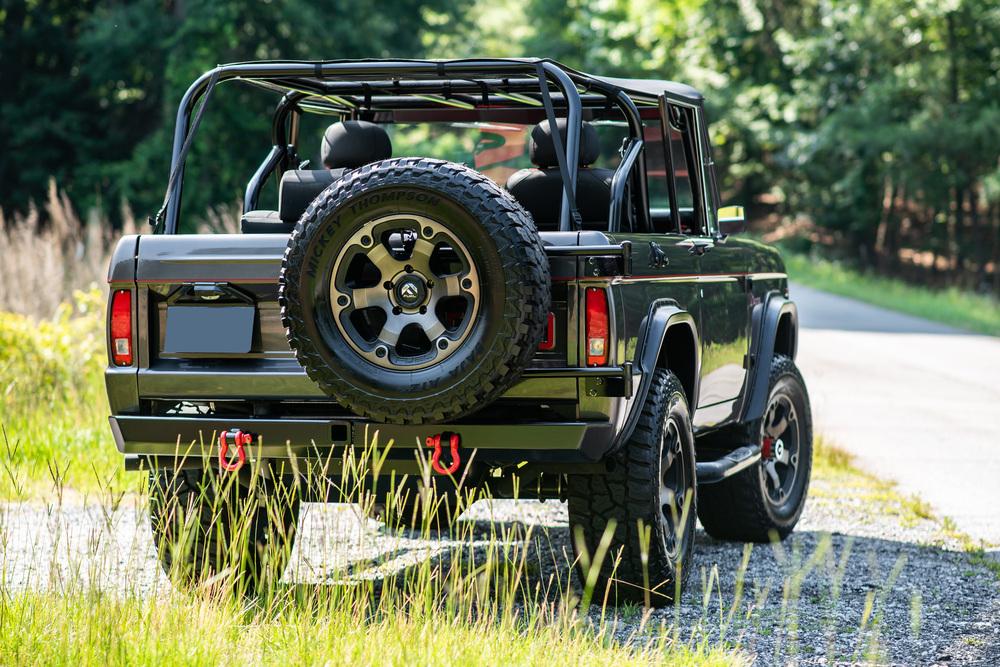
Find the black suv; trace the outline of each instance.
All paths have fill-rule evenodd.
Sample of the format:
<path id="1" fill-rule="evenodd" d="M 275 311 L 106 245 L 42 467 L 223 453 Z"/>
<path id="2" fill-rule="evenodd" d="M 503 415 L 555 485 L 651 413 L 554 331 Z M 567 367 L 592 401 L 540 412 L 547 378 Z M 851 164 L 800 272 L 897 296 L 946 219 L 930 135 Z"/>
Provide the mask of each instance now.
<path id="1" fill-rule="evenodd" d="M 546 59 L 487 60 L 259 62 L 219 66 L 195 81 L 180 104 L 167 197 L 150 234 L 122 238 L 110 266 L 108 389 L 113 433 L 129 468 L 150 470 L 153 523 L 164 565 L 186 561 L 212 571 L 230 533 L 203 516 L 209 503 L 237 507 L 248 502 L 247 479 L 258 474 L 272 487 L 292 488 L 279 512 L 256 511 L 239 566 L 256 576 L 264 545 L 293 536 L 300 502 L 332 499 L 300 481 L 307 466 L 329 481 L 343 474 L 343 456 L 380 438 L 378 474 L 414 486 L 430 481 L 447 496 L 463 488 L 487 489 L 491 496 L 568 500 L 570 525 L 581 527 L 587 549 L 595 550 L 607 530 L 612 552 L 601 575 L 619 599 L 663 603 L 675 598 L 692 551 L 695 515 L 714 538 L 761 541 L 787 536 L 802 513 L 813 458 L 810 405 L 796 366 L 797 317 L 778 252 L 737 234 L 744 229 L 742 208 L 720 206 L 701 94 L 688 86 L 667 81 L 619 79 L 582 74 Z M 216 85 L 230 79 L 278 93 L 270 147 L 246 188 L 240 234 L 194 234 L 180 212 L 185 156 Z M 340 118 L 324 132 L 316 169 L 301 129 L 318 114 Z M 184 552 L 165 543 L 185 511 L 205 535 Z M 415 492 L 404 500 L 412 517 L 442 513 Z M 269 178 L 278 196 L 271 206 L 262 206 Z M 217 481 L 238 480 L 223 499 Z"/>

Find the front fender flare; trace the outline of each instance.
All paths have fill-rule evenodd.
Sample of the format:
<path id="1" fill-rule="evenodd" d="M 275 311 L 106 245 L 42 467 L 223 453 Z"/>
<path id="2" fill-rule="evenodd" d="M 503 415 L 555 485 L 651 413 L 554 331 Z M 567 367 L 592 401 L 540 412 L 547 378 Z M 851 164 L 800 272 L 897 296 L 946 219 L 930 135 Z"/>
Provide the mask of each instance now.
<path id="1" fill-rule="evenodd" d="M 631 436 L 636 425 L 651 384 L 653 374 L 659 364 L 669 329 L 676 326 L 686 326 L 690 328 L 694 341 L 694 373 L 690 384 L 688 400 L 693 414 L 698 396 L 700 374 L 701 352 L 700 342 L 694 317 L 671 300 L 658 300 L 653 302 L 641 325 L 634 360 L 642 378 L 631 402 L 622 428 L 612 444 L 611 452 L 618 451 Z"/>
<path id="2" fill-rule="evenodd" d="M 753 308 L 751 326 L 751 339 L 746 389 L 739 414 L 739 421 L 743 423 L 752 422 L 762 417 L 765 409 L 769 388 L 770 368 L 774 356 L 780 320 L 787 314 L 791 319 L 792 334 L 791 357 L 795 358 L 798 325 L 797 306 L 780 292 L 770 292 Z"/>

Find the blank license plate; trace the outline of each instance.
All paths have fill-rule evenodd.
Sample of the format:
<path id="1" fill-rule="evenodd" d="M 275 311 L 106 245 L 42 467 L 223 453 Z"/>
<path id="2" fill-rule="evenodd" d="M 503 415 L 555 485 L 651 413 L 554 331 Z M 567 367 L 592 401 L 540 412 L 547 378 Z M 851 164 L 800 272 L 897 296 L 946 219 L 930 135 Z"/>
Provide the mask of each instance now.
<path id="1" fill-rule="evenodd" d="M 255 306 L 171 306 L 167 308 L 164 353 L 186 353 L 209 354 L 217 353 L 240 354 L 249 352 L 251 348 L 255 313 Z"/>

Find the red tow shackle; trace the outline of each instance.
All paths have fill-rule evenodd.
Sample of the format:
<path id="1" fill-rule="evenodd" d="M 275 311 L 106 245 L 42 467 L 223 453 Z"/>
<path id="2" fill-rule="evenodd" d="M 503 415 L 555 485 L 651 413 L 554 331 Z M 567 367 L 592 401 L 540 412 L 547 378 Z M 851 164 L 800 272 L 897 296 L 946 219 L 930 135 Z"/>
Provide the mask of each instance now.
<path id="1" fill-rule="evenodd" d="M 431 457 L 431 465 L 433 470 L 439 474 L 446 475 L 450 475 L 456 472 L 460 466 L 461 462 L 459 453 L 460 437 L 457 433 L 445 433 L 431 436 L 426 439 L 426 445 L 433 450 Z M 442 452 L 442 438 L 445 438 L 450 450 L 451 463 L 446 468 L 442 465 L 440 460 Z"/>
<path id="2" fill-rule="evenodd" d="M 228 472 L 236 472 L 245 464 L 246 458 L 246 453 L 244 447 L 252 444 L 253 440 L 252 434 L 243 432 L 237 428 L 230 431 L 221 431 L 219 438 L 219 464 L 221 469 Z M 236 449 L 236 461 L 231 461 L 228 451 L 230 444 L 230 440 L 232 440 L 232 444 Z"/>

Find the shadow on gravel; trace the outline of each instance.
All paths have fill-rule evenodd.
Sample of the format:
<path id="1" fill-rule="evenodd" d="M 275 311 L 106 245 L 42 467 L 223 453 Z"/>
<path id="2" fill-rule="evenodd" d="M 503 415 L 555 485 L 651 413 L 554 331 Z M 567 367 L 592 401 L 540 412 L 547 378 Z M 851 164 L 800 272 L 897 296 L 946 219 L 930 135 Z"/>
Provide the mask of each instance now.
<path id="1" fill-rule="evenodd" d="M 646 613 L 633 607 L 604 611 L 604 619 L 623 641 L 668 633 L 684 645 L 721 644 L 738 647 L 753 657 L 757 664 L 864 662 L 908 664 L 1000 664 L 1000 585 L 995 574 L 967 553 L 902 540 L 817 530 L 828 520 L 805 517 L 801 529 L 780 545 L 746 545 L 718 542 L 699 531 L 682 605 Z M 522 574 L 515 598 L 523 606 L 547 604 L 554 608 L 566 593 L 580 594 L 572 571 L 571 538 L 564 505 L 500 501 L 475 505 L 459 523 L 458 534 L 464 538 L 391 531 L 347 505 L 308 505 L 302 515 L 299 536 L 284 580 L 296 593 L 367 585 L 377 597 L 386 584 L 396 585 L 415 569 L 446 570 L 455 564 L 465 576 L 474 577 L 485 553 L 512 553 Z M 170 589 L 155 559 L 145 512 L 123 507 L 110 518 L 99 506 L 51 508 L 25 504 L 2 508 L 0 568 L 8 595 L 27 588 L 65 587 L 67 582 L 142 596 L 163 594 Z M 596 624 L 603 613 L 596 604 L 589 613 Z"/>
<path id="2" fill-rule="evenodd" d="M 1000 664 L 1000 585 L 990 569 L 975 565 L 967 553 L 903 541 L 809 530 L 797 532 L 784 542 L 772 545 L 745 545 L 715 541 L 700 530 L 682 605 L 646 614 L 631 607 L 603 613 L 605 620 L 616 625 L 615 632 L 621 639 L 663 632 L 676 633 L 682 643 L 725 643 L 750 653 L 758 664 L 866 662 L 909 664 Z M 577 579 L 569 576 L 573 565 L 570 532 L 562 505 L 522 503 L 498 514 L 512 515 L 521 506 L 527 514 L 523 521 L 488 520 L 477 505 L 459 522 L 458 531 L 465 539 L 391 531 L 374 522 L 366 522 L 367 554 L 357 560 L 319 559 L 307 571 L 300 560 L 286 576 L 302 585 L 351 586 L 369 580 L 377 596 L 384 582 L 406 580 L 405 573 L 428 562 L 446 569 L 458 558 L 465 574 L 472 576 L 495 539 L 514 547 L 527 546 L 520 600 L 522 604 L 555 604 L 568 589 L 580 595 Z M 336 532 L 336 527 L 317 528 L 320 533 Z M 594 591 L 595 603 L 599 603 L 604 592 Z M 594 620 L 602 614 L 595 605 Z M 308 546 L 299 544 L 300 556 Z M 303 526 L 303 534 L 315 532 Z"/>

